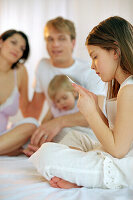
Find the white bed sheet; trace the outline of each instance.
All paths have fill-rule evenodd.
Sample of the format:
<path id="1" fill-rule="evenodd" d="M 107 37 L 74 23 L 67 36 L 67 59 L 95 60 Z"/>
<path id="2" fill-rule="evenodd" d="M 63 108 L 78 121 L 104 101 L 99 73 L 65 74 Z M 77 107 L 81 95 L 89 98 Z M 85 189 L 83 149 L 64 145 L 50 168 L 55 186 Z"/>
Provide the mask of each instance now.
<path id="1" fill-rule="evenodd" d="M 44 181 L 44 179 L 36 170 L 28 160 L 28 158 L 24 156 L 15 157 L 1 156 L 0 159 L 0 200 L 133 200 L 133 188 L 127 188 L 116 190 L 92 189 L 84 188 L 76 188 L 67 190 L 63 189 L 59 189 L 50 187 L 48 183 Z"/>

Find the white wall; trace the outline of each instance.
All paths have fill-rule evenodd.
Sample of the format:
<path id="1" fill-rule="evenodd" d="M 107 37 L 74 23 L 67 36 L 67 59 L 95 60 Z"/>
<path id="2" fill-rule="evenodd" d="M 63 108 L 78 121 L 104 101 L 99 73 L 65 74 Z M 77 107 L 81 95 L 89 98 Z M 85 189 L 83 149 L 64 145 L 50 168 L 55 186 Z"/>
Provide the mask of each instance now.
<path id="1" fill-rule="evenodd" d="M 74 21 L 76 27 L 77 37 L 76 47 L 74 52 L 74 56 L 82 58 L 89 61 L 89 57 L 85 45 L 84 45 L 86 37 L 90 30 L 102 20 L 110 16 L 117 15 L 125 18 L 133 24 L 133 0 L 0 0 L 0 34 L 8 29 L 13 28 L 24 31 L 28 35 L 31 49 L 30 57 L 26 63 L 26 65 L 29 75 L 29 97 L 31 98 L 33 93 L 32 82 L 33 82 L 34 72 L 37 64 L 40 58 L 48 56 L 45 47 L 45 42 L 43 36 L 43 31 L 46 21 L 50 19 L 58 16 L 62 16 Z"/>
<path id="2" fill-rule="evenodd" d="M 45 43 L 43 37 L 43 31 L 46 21 L 59 15 L 65 17 L 74 21 L 76 27 L 77 33 L 77 38 L 76 47 L 74 52 L 74 56 L 82 58 L 87 60 L 89 59 L 87 51 L 85 45 L 84 45 L 86 37 L 90 30 L 102 20 L 110 16 L 114 15 L 118 15 L 124 17 L 132 23 L 133 21 L 133 0 L 22 0 L 0 0 L 0 33 L 8 29 L 13 28 L 18 29 L 24 31 L 28 35 L 30 43 L 31 48 L 31 52 L 30 57 L 27 62 L 26 65 L 29 75 L 29 85 L 30 91 L 29 95 L 31 98 L 33 91 L 31 88 L 33 80 L 35 68 L 39 60 L 44 56 L 48 56 L 45 47 Z"/>

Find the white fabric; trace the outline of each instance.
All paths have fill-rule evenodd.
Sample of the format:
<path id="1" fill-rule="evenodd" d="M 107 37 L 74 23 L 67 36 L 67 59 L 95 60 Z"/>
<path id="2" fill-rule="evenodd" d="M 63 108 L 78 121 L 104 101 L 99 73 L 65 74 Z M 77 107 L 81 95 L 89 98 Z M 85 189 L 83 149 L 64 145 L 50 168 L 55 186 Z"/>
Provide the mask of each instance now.
<path id="1" fill-rule="evenodd" d="M 90 139 L 93 140 L 94 144 L 95 143 L 99 142 L 97 138 L 91 129 L 88 127 L 74 126 L 76 127 L 71 127 L 63 128 L 58 135 L 54 137 L 53 142 L 64 144 L 70 146 L 70 145 L 73 146 L 73 144 L 76 148 L 77 144 L 75 143 L 79 143 L 78 139 L 77 142 L 74 137 L 76 136 L 73 137 L 73 134 L 70 135 L 71 132 L 79 132 L 81 133 L 81 137 L 80 140 L 82 137 L 82 135 L 84 135 L 83 138 L 87 136 L 85 135 L 89 136 Z M 65 135 L 69 133 L 69 137 L 65 137 Z"/>
<path id="2" fill-rule="evenodd" d="M 29 76 L 29 81 L 30 97 L 32 97 L 33 91 L 32 84 L 34 76 L 34 71 L 37 63 L 43 56 L 46 57 L 48 56 L 47 50 L 45 46 L 44 36 L 43 31 L 44 33 L 44 26 L 47 21 L 58 16 L 62 16 L 69 19 L 73 21 L 75 25 L 77 34 L 76 45 L 73 53 L 76 57 L 87 60 L 91 60 L 88 55 L 87 49 L 85 46 L 85 41 L 87 36 L 91 29 L 101 21 L 105 19 L 110 16 L 118 15 L 128 20 L 132 23 L 133 21 L 133 13 L 131 8 L 133 8 L 133 0 L 108 0 L 110 1 L 104 0 L 83 0 L 85 1 L 79 0 L 22 0 L 24 1 L 16 0 L 0 0 L 0 9 L 1 7 L 0 16 L 0 33 L 11 28 L 24 31 L 27 34 L 30 41 L 30 45 L 31 49 L 30 56 L 26 64 Z"/>
<path id="3" fill-rule="evenodd" d="M 23 119 L 13 124 L 11 123 L 10 125 L 10 122 L 8 126 L 9 128 L 9 129 L 1 133 L 1 135 L 6 133 L 18 126 L 24 124 L 30 124 L 28 123 L 33 124 L 38 127 L 39 125 L 39 123 L 35 118 L 29 117 L 25 118 L 23 118 Z"/>
<path id="4" fill-rule="evenodd" d="M 105 106 L 106 108 L 106 112 L 109 124 L 110 129 L 113 130 L 115 121 L 115 118 L 117 110 L 117 99 L 115 98 L 113 98 L 106 101 L 106 106 Z M 128 84 L 133 84 L 133 75 L 129 76 L 121 85 L 120 88 L 121 88 Z"/>
<path id="5" fill-rule="evenodd" d="M 117 109 L 117 103 L 116 98 L 112 98 L 114 99 L 110 99 L 106 101 L 106 111 L 109 124 L 110 129 L 113 130 L 114 126 L 116 113 Z"/>
<path id="6" fill-rule="evenodd" d="M 39 127 L 39 123 L 36 119 L 31 117 L 26 117 L 28 118 L 23 118 L 23 119 L 13 124 L 11 123 L 8 124 L 8 128 L 9 126 L 8 130 L 5 131 L 0 134 L 1 135 L 2 135 L 12 130 L 16 127 L 23 124 L 33 124 L 37 127 Z M 23 145 L 23 148 L 26 148 L 27 146 L 30 142 L 30 141 L 29 139 L 27 143 Z"/>
<path id="7" fill-rule="evenodd" d="M 39 173 L 43 175 L 48 181 L 54 176 L 56 176 L 77 184 L 77 185 L 86 187 L 91 188 L 95 187 L 104 188 L 116 189 L 131 186 L 133 186 L 133 177 L 132 173 L 133 169 L 133 154 L 122 159 L 117 159 L 102 151 L 101 146 L 98 147 L 94 150 L 90 150 L 90 147 L 88 148 L 89 152 L 85 152 L 71 149 L 65 145 L 61 144 L 53 143 L 44 143 L 38 151 L 31 156 L 29 160 L 32 162 L 37 169 Z M 88 146 L 91 143 L 89 138 L 88 142 Z M 67 134 L 66 138 L 69 135 Z"/>
<path id="8" fill-rule="evenodd" d="M 120 88 L 121 88 L 127 85 L 133 84 L 133 75 L 129 76 L 121 85 Z"/>
<path id="9" fill-rule="evenodd" d="M 0 110 L 1 112 L 10 105 L 13 104 L 14 100 L 14 96 L 18 95 L 16 94 L 19 93 L 17 86 L 16 84 L 12 92 L 10 97 L 8 97 L 8 98 L 4 103 L 0 105 Z"/>
<path id="10" fill-rule="evenodd" d="M 80 188 L 68 189 L 70 190 L 56 188 L 52 188 L 36 170 L 33 165 L 29 162 L 28 163 L 28 158 L 24 156 L 12 157 L 4 156 L 0 156 L 0 199 L 3 200 L 132 200 L 133 198 L 133 188 L 116 189 L 116 190 L 99 189 L 95 188 L 93 189 L 89 189 L 84 187 Z"/>
<path id="11" fill-rule="evenodd" d="M 62 144 L 51 143 L 47 143 L 43 144 L 41 148 L 35 153 L 29 159 L 34 165 L 37 169 L 46 179 L 50 180 L 53 176 L 57 176 L 80 186 L 90 187 L 88 188 L 94 187 L 107 188 L 114 189 L 133 186 L 133 144 L 131 147 L 129 152 L 124 158 L 120 159 L 115 158 L 110 155 L 103 150 L 101 144 L 97 142 L 97 143 L 90 137 L 81 133 L 78 131 L 70 131 L 64 138 Z M 121 88 L 129 84 L 133 84 L 133 77 L 131 76 L 122 84 Z M 81 149 L 81 151 L 71 149 L 67 146 L 65 142 L 69 139 L 69 146 L 77 147 Z M 109 110 L 112 112 L 115 110 Z M 111 124 L 113 121 L 111 119 Z"/>
<path id="12" fill-rule="evenodd" d="M 39 64 L 37 68 L 36 73 L 35 91 L 40 93 L 43 92 L 46 96 L 48 102 L 50 106 L 54 106 L 52 102 L 49 97 L 47 92 L 48 86 L 50 82 L 54 77 L 54 76 L 59 74 L 63 74 L 67 75 L 71 77 L 80 84 L 92 92 L 96 93 L 94 94 L 102 95 L 106 96 L 106 90 L 105 85 L 98 76 L 89 66 L 88 62 L 76 59 L 73 65 L 68 68 L 59 68 L 52 66 L 49 60 L 47 59 L 42 59 Z"/>
<path id="13" fill-rule="evenodd" d="M 59 142 L 58 143 L 73 147 L 80 149 L 81 151 L 88 152 L 90 150 L 94 149 L 100 145 L 98 144 L 100 144 L 98 140 L 91 129 L 89 127 L 88 130 L 89 131 L 83 132 L 83 129 L 80 129 L 80 128 L 76 130 L 77 129 L 72 128 L 67 131 L 67 135 Z M 76 128 L 78 128 L 77 126 Z"/>

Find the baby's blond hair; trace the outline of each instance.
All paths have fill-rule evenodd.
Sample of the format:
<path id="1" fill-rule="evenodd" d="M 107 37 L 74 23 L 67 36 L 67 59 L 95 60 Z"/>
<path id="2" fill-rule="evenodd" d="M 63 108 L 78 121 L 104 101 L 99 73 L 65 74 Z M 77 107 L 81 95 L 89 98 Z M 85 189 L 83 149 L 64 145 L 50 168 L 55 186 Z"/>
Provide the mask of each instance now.
<path id="1" fill-rule="evenodd" d="M 73 87 L 71 82 L 70 82 L 68 77 L 65 75 L 59 74 L 61 75 L 57 75 L 50 81 L 48 89 L 48 94 L 51 99 L 54 100 L 55 97 L 58 91 L 62 89 L 66 91 L 68 91 L 74 93 L 74 87 Z"/>

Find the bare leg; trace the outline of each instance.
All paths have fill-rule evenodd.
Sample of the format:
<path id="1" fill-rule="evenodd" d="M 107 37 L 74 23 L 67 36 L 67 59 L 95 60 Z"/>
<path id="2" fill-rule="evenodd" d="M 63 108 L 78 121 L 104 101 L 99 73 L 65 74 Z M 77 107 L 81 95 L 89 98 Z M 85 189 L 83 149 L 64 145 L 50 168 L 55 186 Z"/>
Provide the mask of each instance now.
<path id="1" fill-rule="evenodd" d="M 18 152 L 19 149 L 25 144 L 36 129 L 37 128 L 34 124 L 28 123 L 26 124 L 22 124 L 18 126 L 6 133 L 0 136 L 0 155 L 7 155 L 11 153 L 12 156 L 12 151 L 14 155 L 15 151 Z"/>
<path id="2" fill-rule="evenodd" d="M 6 154 L 8 156 L 18 156 L 22 154 L 23 152 L 23 148 L 20 147 L 20 148 L 16 150 Z"/>

